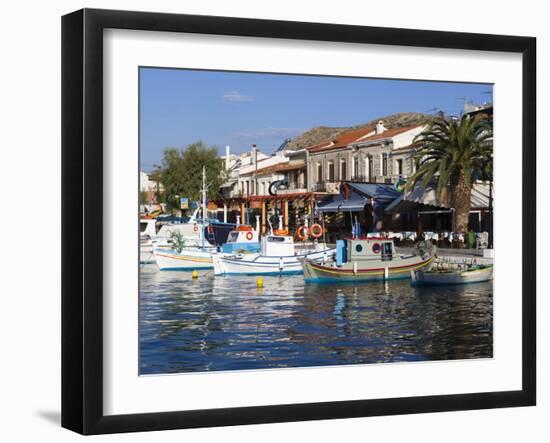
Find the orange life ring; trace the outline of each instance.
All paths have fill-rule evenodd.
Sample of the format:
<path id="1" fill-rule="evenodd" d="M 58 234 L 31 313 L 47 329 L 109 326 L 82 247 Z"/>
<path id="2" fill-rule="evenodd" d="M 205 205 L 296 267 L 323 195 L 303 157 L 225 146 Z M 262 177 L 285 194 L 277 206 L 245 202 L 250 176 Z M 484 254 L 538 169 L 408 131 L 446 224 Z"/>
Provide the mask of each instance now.
<path id="1" fill-rule="evenodd" d="M 253 233 L 250 231 L 249 230 L 246 234 L 246 239 L 248 240 L 252 240 L 253 236 Z"/>
<path id="2" fill-rule="evenodd" d="M 304 226 L 300 226 L 297 231 L 297 234 L 296 234 L 299 239 L 303 241 L 307 239 L 308 237 L 308 231 L 306 227 Z"/>
<path id="3" fill-rule="evenodd" d="M 310 233 L 313 238 L 320 238 L 323 234 L 323 229 L 321 225 L 317 223 L 316 223 L 312 225 L 310 229 Z"/>

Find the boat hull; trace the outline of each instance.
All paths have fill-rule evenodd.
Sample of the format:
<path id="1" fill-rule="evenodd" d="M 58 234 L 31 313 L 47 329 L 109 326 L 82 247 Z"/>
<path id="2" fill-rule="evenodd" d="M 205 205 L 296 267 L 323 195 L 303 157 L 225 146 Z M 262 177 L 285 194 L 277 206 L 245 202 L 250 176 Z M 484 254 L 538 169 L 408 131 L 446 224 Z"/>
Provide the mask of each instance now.
<path id="1" fill-rule="evenodd" d="M 462 271 L 440 272 L 431 272 L 416 271 L 411 274 L 413 285 L 452 285 L 476 283 L 486 282 L 492 280 L 493 276 L 493 265 L 481 268 Z"/>
<path id="2" fill-rule="evenodd" d="M 415 271 L 429 266 L 434 260 L 433 256 L 425 258 L 417 256 L 413 256 L 386 262 L 379 261 L 369 264 L 369 266 L 359 263 L 355 265 L 351 264 L 347 266 L 336 266 L 331 263 L 325 264 L 308 261 L 304 263 L 304 273 L 306 282 L 361 282 L 406 279 L 411 278 L 411 270 Z"/>
<path id="3" fill-rule="evenodd" d="M 326 261 L 334 255 L 334 249 L 325 249 L 318 251 L 313 251 L 292 256 L 263 256 L 260 254 L 243 254 L 238 256 L 227 254 L 217 254 L 213 255 L 214 275 L 231 275 L 235 274 L 254 275 L 272 275 L 303 274 L 302 261 L 306 259 L 313 260 Z"/>
<path id="4" fill-rule="evenodd" d="M 172 249 L 154 248 L 153 253 L 156 262 L 160 270 L 178 270 L 189 271 L 213 268 L 212 259 L 212 252 L 198 249 L 185 249 L 181 252 L 178 252 Z"/>
<path id="5" fill-rule="evenodd" d="M 155 259 L 153 253 L 153 249 L 152 244 L 145 245 L 141 244 L 143 245 L 140 245 L 140 264 L 150 264 L 155 263 Z"/>

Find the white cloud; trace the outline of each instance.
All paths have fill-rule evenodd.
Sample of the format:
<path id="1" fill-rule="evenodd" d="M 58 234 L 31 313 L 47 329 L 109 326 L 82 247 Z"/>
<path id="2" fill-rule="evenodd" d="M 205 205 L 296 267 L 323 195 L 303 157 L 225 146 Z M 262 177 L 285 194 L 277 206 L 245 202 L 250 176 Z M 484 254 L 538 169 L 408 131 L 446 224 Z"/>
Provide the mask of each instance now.
<path id="1" fill-rule="evenodd" d="M 253 96 L 241 94 L 239 91 L 227 91 L 222 95 L 222 99 L 225 101 L 234 102 L 250 102 L 255 100 L 255 97 Z"/>

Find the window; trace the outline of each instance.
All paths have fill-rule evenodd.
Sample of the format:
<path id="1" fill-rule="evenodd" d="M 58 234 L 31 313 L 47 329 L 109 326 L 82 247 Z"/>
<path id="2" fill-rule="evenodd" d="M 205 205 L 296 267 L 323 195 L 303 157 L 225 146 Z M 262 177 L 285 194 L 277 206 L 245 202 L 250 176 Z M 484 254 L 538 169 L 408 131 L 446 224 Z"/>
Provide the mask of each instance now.
<path id="1" fill-rule="evenodd" d="M 360 244 L 357 244 L 355 248 L 356 252 L 358 253 L 362 252 L 363 248 L 364 247 Z"/>
<path id="2" fill-rule="evenodd" d="M 359 161 L 357 157 L 354 157 L 353 160 L 353 178 L 358 178 L 359 176 Z"/>
<path id="3" fill-rule="evenodd" d="M 329 161 L 328 164 L 328 181 L 332 182 L 335 181 L 335 176 L 334 163 L 333 161 Z"/>
<path id="4" fill-rule="evenodd" d="M 285 242 L 285 237 L 280 237 L 270 236 L 267 238 L 268 242 L 279 242 L 277 243 Z"/>
<path id="5" fill-rule="evenodd" d="M 392 242 L 384 242 L 382 248 L 382 261 L 391 261 L 393 258 Z"/>
<path id="6" fill-rule="evenodd" d="M 372 158 L 369 156 L 368 155 L 365 159 L 365 169 L 366 181 L 369 182 L 370 182 L 373 174 L 372 167 L 373 167 L 372 162 Z"/>
<path id="7" fill-rule="evenodd" d="M 323 170 L 322 165 L 319 161 L 317 164 L 317 183 L 322 183 L 323 179 Z"/>
<path id="8" fill-rule="evenodd" d="M 387 154 L 383 154 L 382 157 L 382 174 L 383 176 L 387 176 L 388 172 L 387 167 L 388 166 L 387 161 Z"/>
<path id="9" fill-rule="evenodd" d="M 341 164 L 340 179 L 342 180 L 346 180 L 347 178 L 347 167 L 346 160 L 344 159 L 341 160 Z"/>
<path id="10" fill-rule="evenodd" d="M 401 159 L 397 159 L 396 162 L 397 175 L 401 176 L 403 173 L 403 160 Z"/>

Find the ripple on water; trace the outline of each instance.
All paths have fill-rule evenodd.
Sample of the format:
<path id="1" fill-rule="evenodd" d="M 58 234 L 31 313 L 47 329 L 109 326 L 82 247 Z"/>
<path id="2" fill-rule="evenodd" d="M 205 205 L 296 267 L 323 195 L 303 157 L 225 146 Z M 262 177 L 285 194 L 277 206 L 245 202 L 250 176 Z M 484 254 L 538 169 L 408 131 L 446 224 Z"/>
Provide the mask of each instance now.
<path id="1" fill-rule="evenodd" d="M 264 289 L 256 288 L 256 276 L 213 277 L 212 272 L 202 271 L 198 280 L 192 280 L 189 272 L 159 272 L 155 266 L 143 266 L 140 275 L 140 367 L 143 374 L 252 369 L 410 361 L 485 358 L 492 357 L 492 283 L 431 288 L 412 288 L 408 281 L 337 285 L 305 284 L 302 276 L 264 277 Z"/>

